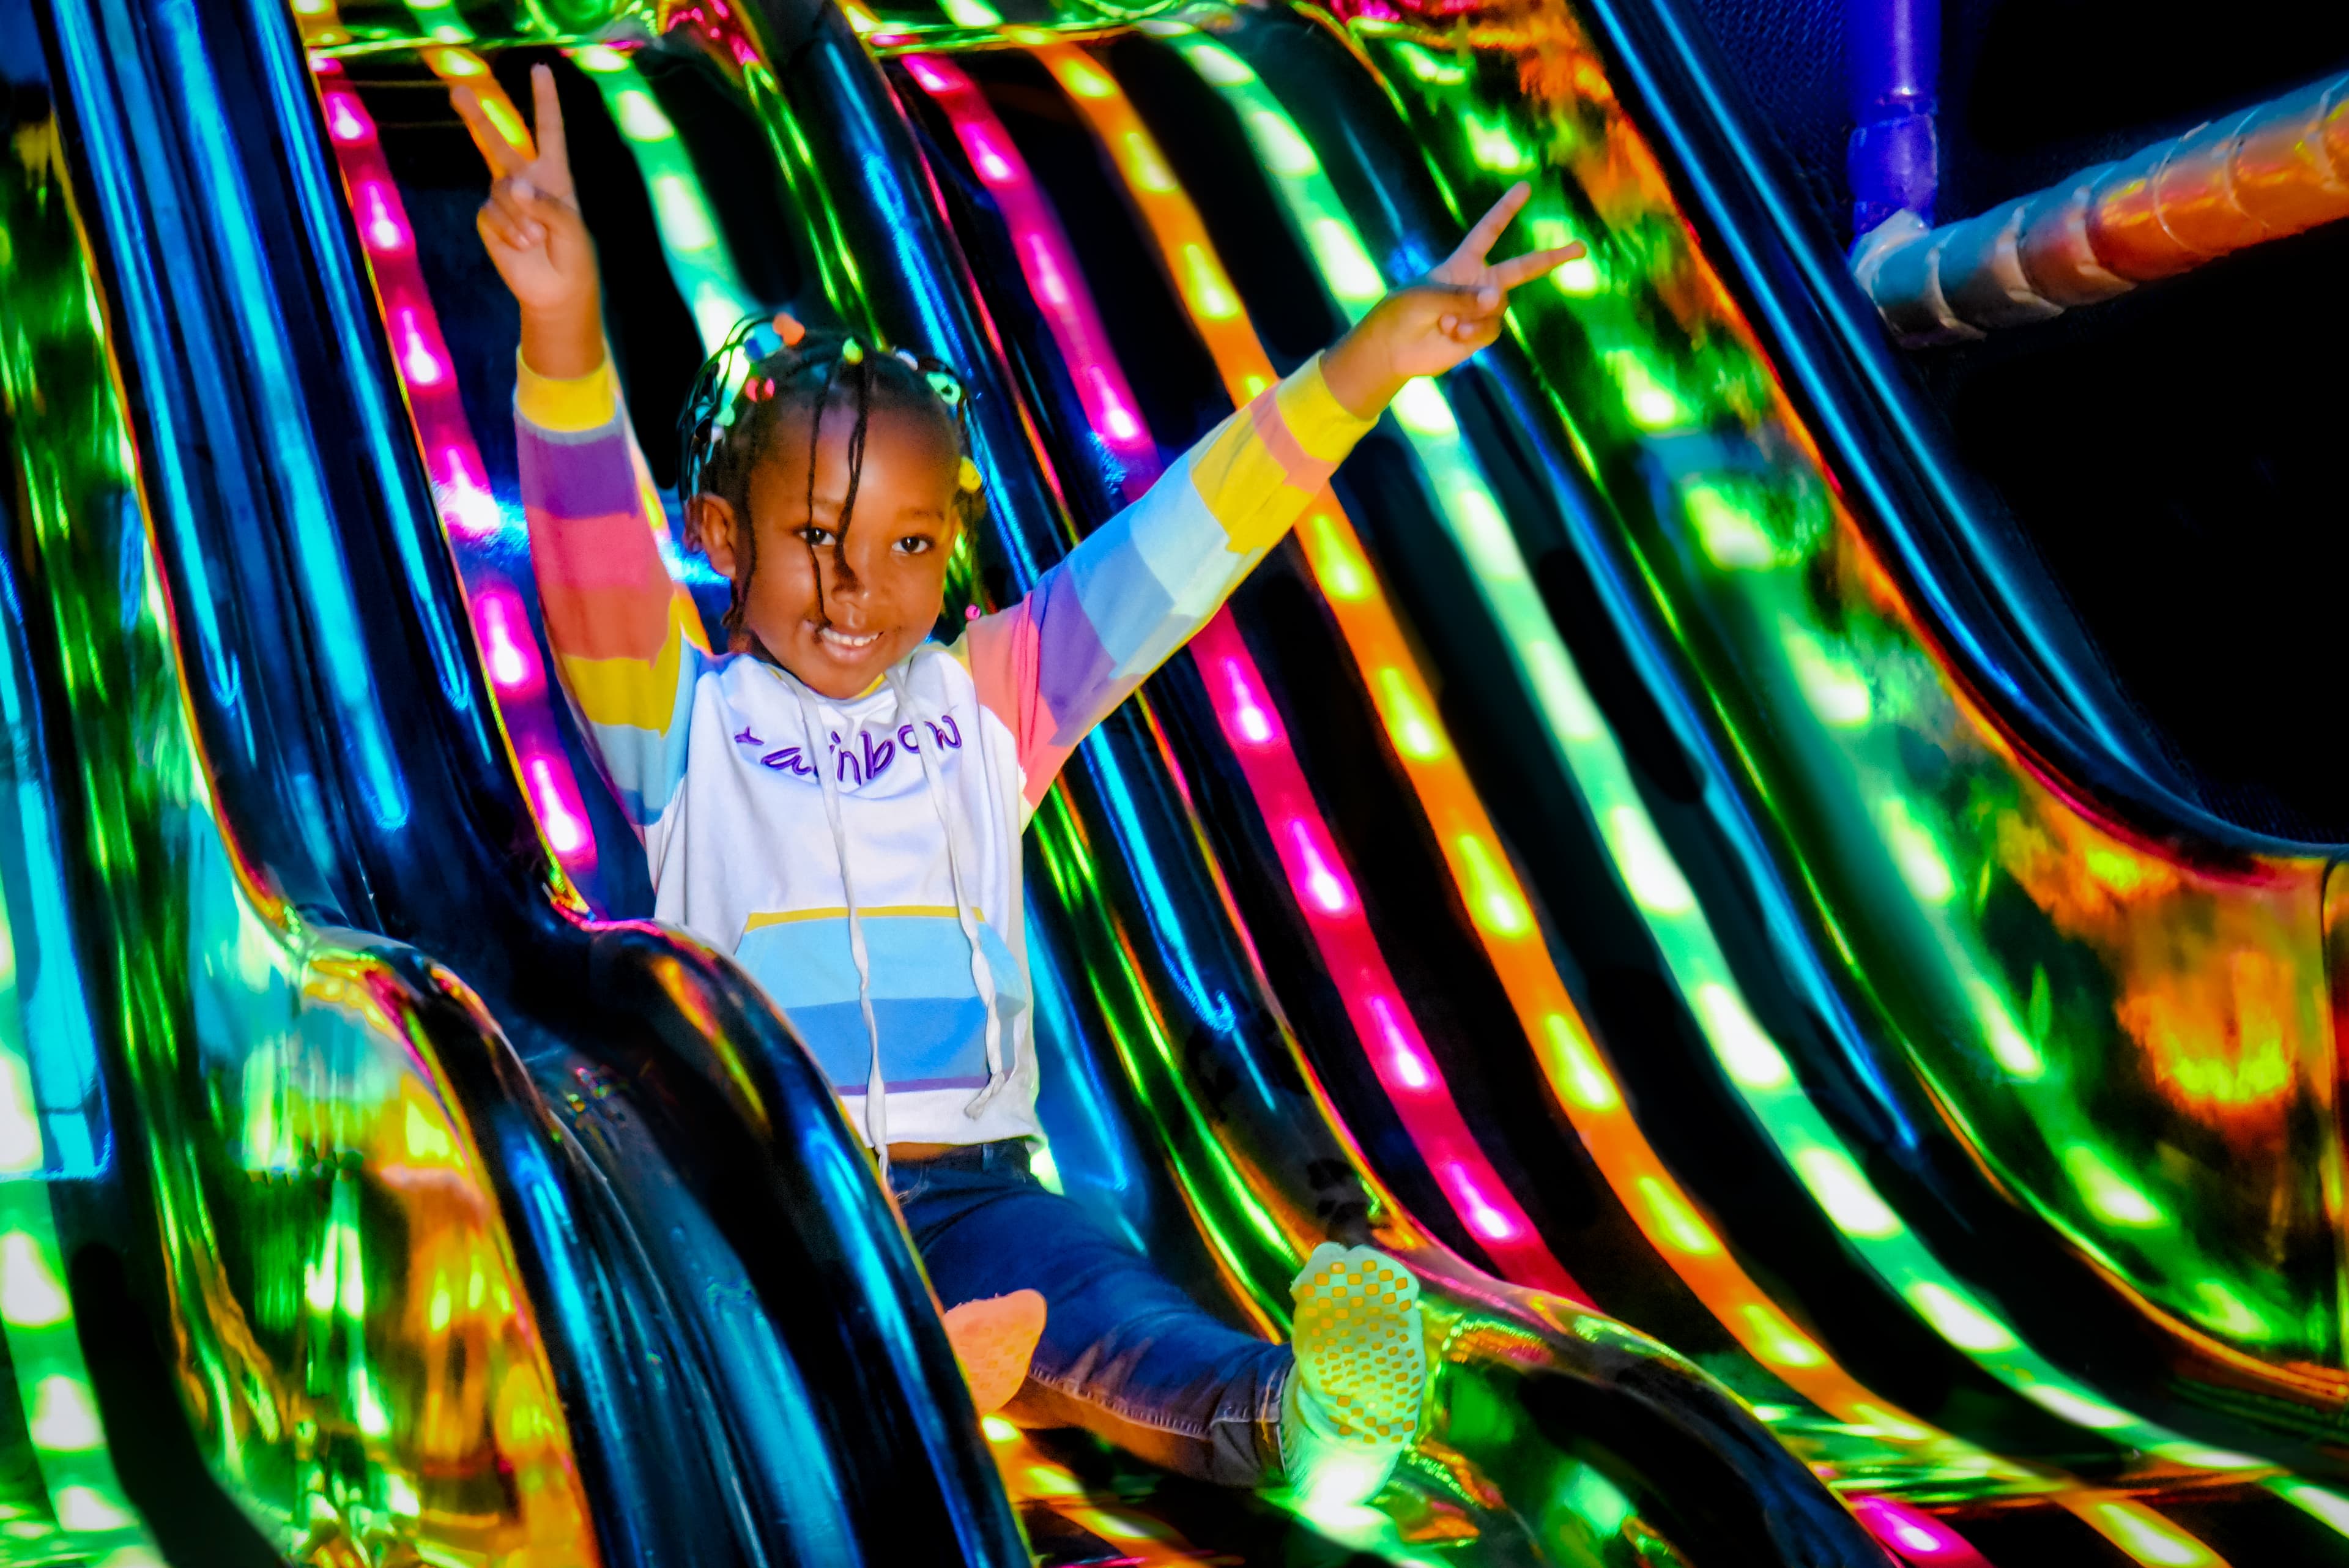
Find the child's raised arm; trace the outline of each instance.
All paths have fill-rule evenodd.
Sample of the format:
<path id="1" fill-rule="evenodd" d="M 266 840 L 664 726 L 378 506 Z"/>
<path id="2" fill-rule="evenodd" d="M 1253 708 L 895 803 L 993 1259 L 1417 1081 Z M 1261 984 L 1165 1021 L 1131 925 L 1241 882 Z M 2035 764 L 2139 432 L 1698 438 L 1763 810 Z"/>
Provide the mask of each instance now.
<path id="1" fill-rule="evenodd" d="M 495 126 L 471 91 L 460 87 L 451 97 L 496 176 L 477 225 L 492 261 L 521 306 L 522 333 L 516 405 L 520 477 L 543 612 L 557 671 L 630 819 L 641 829 L 659 820 L 682 780 L 694 683 L 709 656 L 691 597 L 669 577 L 657 545 L 667 522 L 637 457 L 605 349 L 595 248 L 576 206 L 554 78 L 543 65 L 533 71 L 537 148 L 515 145 Z"/>
<path id="2" fill-rule="evenodd" d="M 1331 472 L 1409 379 L 1449 370 L 1498 337 L 1508 290 L 1582 254 L 1578 244 L 1490 264 L 1487 254 L 1530 193 L 1520 182 L 1478 222 L 1449 258 L 1419 282 L 1391 292 L 1335 345 L 1217 426 L 1137 501 L 1046 573 L 1019 604 L 974 623 L 956 648 L 970 669 L 982 701 L 1009 728 L 1018 744 L 1025 804 L 1033 810 L 1074 745 L 1214 615 L 1231 592 L 1322 491 Z"/>

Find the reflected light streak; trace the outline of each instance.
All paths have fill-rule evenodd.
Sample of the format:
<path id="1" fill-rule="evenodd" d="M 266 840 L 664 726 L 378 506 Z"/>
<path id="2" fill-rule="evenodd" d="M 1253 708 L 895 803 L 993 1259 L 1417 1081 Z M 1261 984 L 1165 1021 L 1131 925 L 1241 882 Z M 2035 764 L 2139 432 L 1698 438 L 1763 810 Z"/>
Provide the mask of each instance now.
<path id="1" fill-rule="evenodd" d="M 1881 1496 L 1861 1496 L 1850 1500 L 1853 1511 L 1875 1537 L 1906 1562 L 1925 1568 L 1991 1568 L 1991 1564 L 1949 1524 L 1909 1505 Z"/>
<path id="2" fill-rule="evenodd" d="M 1539 707 L 1563 772 L 1583 794 L 1682 994 L 1696 1011 L 1698 992 L 1708 982 L 1739 990 L 1715 933 L 1659 833 L 1618 742 L 1598 713 L 1543 701 L 1546 665 L 1552 686 L 1580 686 L 1548 607 L 1534 588 L 1512 538 L 1464 538 L 1455 498 L 1472 488 L 1490 494 L 1464 442 L 1406 431 L 1428 479 L 1430 495 L 1508 644 L 1521 679 Z M 1938 1258 L 1905 1228 L 1888 1237 L 1849 1236 L 1859 1255 L 1948 1339 L 2017 1392 L 2056 1386 L 2087 1399 L 2087 1393 L 1978 1304 Z M 1326 286 L 1350 315 L 1361 315 L 1349 275 L 1330 257 L 1362 245 L 1338 246 L 1330 231 L 1353 232 L 1342 202 L 1326 177 L 1272 181 L 1288 218 L 1323 265 Z M 1723 1069 L 1790 1167 L 1808 1148 L 1844 1149 L 1844 1139 L 1798 1086 L 1741 1082 L 1725 1060 Z M 1630 423 L 1652 433 L 1679 428 L 1692 417 L 1660 366 L 1635 351 L 1603 351 L 1602 362 L 1623 393 Z M 1930 829 L 1907 814 L 1898 796 L 1878 807 L 1876 824 L 1918 896 L 1929 902 L 1954 898 L 1955 881 Z M 1228 73 L 1219 61 L 1231 51 L 1195 32 L 1168 35 L 1176 51 L 1211 82 Z M 1277 105 L 1263 88 L 1231 86 L 1223 94 L 1241 114 Z M 2176 1434 L 2131 1417 L 2130 1438 L 2149 1446 L 2176 1444 Z M 1627 125 L 1619 135 L 1626 153 L 1645 156 Z"/>
<path id="3" fill-rule="evenodd" d="M 946 116 L 965 154 L 997 204 L 1029 285 L 1077 389 L 1089 424 L 1125 469 L 1123 493 L 1129 501 L 1139 498 L 1161 471 L 1157 449 L 1134 410 L 1140 406 L 1117 363 L 1090 293 L 1078 282 L 1081 275 L 1060 220 L 985 95 L 959 67 L 939 57 L 905 56 L 906 69 Z"/>
<path id="4" fill-rule="evenodd" d="M 524 793 L 534 809 L 543 838 L 565 871 L 584 876 L 595 867 L 596 852 L 577 777 L 563 752 L 543 676 L 531 678 L 538 661 L 519 595 L 483 545 L 503 524 L 485 483 L 485 471 L 455 384 L 454 370 L 412 244 L 393 248 L 369 246 L 366 253 L 381 314 L 388 324 L 419 450 L 435 457 L 434 500 L 458 557 L 509 753 L 526 750 L 535 760 Z M 336 161 L 356 211 L 413 234 L 371 117 L 356 91 L 338 84 L 324 90 Z M 469 51 L 438 48 L 428 53 L 444 79 L 464 80 L 487 100 L 502 92 Z M 503 633 L 482 636 L 491 615 Z"/>
<path id="5" fill-rule="evenodd" d="M 653 198 L 654 217 L 667 266 L 681 297 L 687 301 L 705 353 L 712 352 L 743 317 L 766 312 L 742 282 L 692 157 L 651 88 L 627 55 L 598 45 L 573 49 L 572 57 L 587 72 Z"/>
<path id="6" fill-rule="evenodd" d="M 1767 1305 L 1766 1298 L 1723 1249 L 1701 1256 L 1668 1248 L 1656 1216 L 1640 1196 L 1651 1188 L 1677 1197 L 1677 1187 L 1630 1116 L 1601 1053 L 1578 1012 L 1530 919 L 1523 934 L 1508 935 L 1509 922 L 1478 922 L 1477 932 L 1550 1084 L 1599 1168 L 1657 1250 L 1728 1329 L 1759 1356 L 1763 1348 L 1746 1308 Z M 1515 872 L 1449 738 L 1413 649 L 1344 510 L 1325 493 L 1299 532 L 1307 559 L 1358 668 L 1381 672 L 1370 685 L 1412 788 L 1426 812 L 1464 900 L 1475 885 L 1475 870 L 1463 857 L 1466 842 L 1485 847 L 1494 885 L 1525 905 Z M 1060 80 L 1123 178 L 1236 405 L 1243 403 L 1273 380 L 1273 369 L 1226 275 L 1195 207 L 1171 177 L 1150 133 L 1112 78 L 1080 48 L 1063 44 L 1032 51 Z M 1856 1424 L 1896 1426 L 1916 1441 L 1930 1438 L 1822 1355 L 1819 1366 L 1780 1369 L 1785 1381 L 1837 1417 Z M 1254 72 L 1211 61 L 1204 69 L 1253 83 Z M 1413 1088 L 1388 1041 L 1394 1090 Z M 1433 745 L 1404 744 L 1398 732 L 1422 728 Z M 1385 1015 L 1372 1012 L 1383 1040 Z"/>

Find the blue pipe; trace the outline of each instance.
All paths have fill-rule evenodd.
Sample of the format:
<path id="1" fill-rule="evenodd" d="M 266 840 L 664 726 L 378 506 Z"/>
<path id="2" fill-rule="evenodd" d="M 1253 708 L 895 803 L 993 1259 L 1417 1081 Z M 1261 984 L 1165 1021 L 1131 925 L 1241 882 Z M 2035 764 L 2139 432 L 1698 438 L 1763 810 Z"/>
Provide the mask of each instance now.
<path id="1" fill-rule="evenodd" d="M 1913 212 L 1930 228 L 1938 178 L 1938 150 L 1935 126 L 1940 39 L 1940 0 L 1846 0 L 1846 69 L 1854 128 L 1847 144 L 1847 171 L 1853 203 L 1854 237 L 1864 236 L 1899 212 Z"/>

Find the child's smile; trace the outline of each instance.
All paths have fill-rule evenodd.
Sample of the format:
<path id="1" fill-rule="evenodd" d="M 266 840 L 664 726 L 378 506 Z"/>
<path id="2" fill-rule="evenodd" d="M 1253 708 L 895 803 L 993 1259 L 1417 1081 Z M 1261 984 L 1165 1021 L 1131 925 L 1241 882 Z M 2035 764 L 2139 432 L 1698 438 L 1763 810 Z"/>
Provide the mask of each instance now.
<path id="1" fill-rule="evenodd" d="M 849 449 L 856 418 L 854 404 L 836 398 L 824 418 L 810 509 L 807 415 L 788 419 L 750 482 L 749 497 L 756 549 L 748 563 L 738 549 L 738 523 L 721 499 L 707 498 L 701 531 L 713 566 L 731 577 L 749 566 L 742 624 L 771 658 L 821 695 L 843 701 L 862 694 L 929 636 L 942 607 L 946 570 L 958 525 L 955 510 L 961 453 L 953 426 L 925 412 L 885 404 L 871 410 L 852 503 Z"/>

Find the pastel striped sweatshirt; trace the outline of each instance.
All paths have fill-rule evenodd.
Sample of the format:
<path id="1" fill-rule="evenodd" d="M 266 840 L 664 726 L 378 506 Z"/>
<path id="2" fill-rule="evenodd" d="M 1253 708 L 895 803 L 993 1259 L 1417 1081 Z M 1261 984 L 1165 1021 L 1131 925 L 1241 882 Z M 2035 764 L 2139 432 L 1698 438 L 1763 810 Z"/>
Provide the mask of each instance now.
<path id="1" fill-rule="evenodd" d="M 1048 571 L 1019 603 L 970 623 L 951 647 L 926 642 L 864 696 L 837 702 L 754 656 L 712 654 L 691 601 L 666 571 L 658 545 L 666 519 L 643 474 L 608 367 L 573 381 L 522 374 L 516 398 L 521 482 L 544 618 L 561 681 L 647 856 L 657 916 L 733 954 L 791 1020 L 868 1141 L 968 1144 L 1037 1134 L 1019 838 L 1034 808 L 1081 739 L 1198 629 L 1309 503 L 1371 423 L 1348 413 L 1329 390 L 1318 358 L 1213 430 L 1143 495 Z"/>

